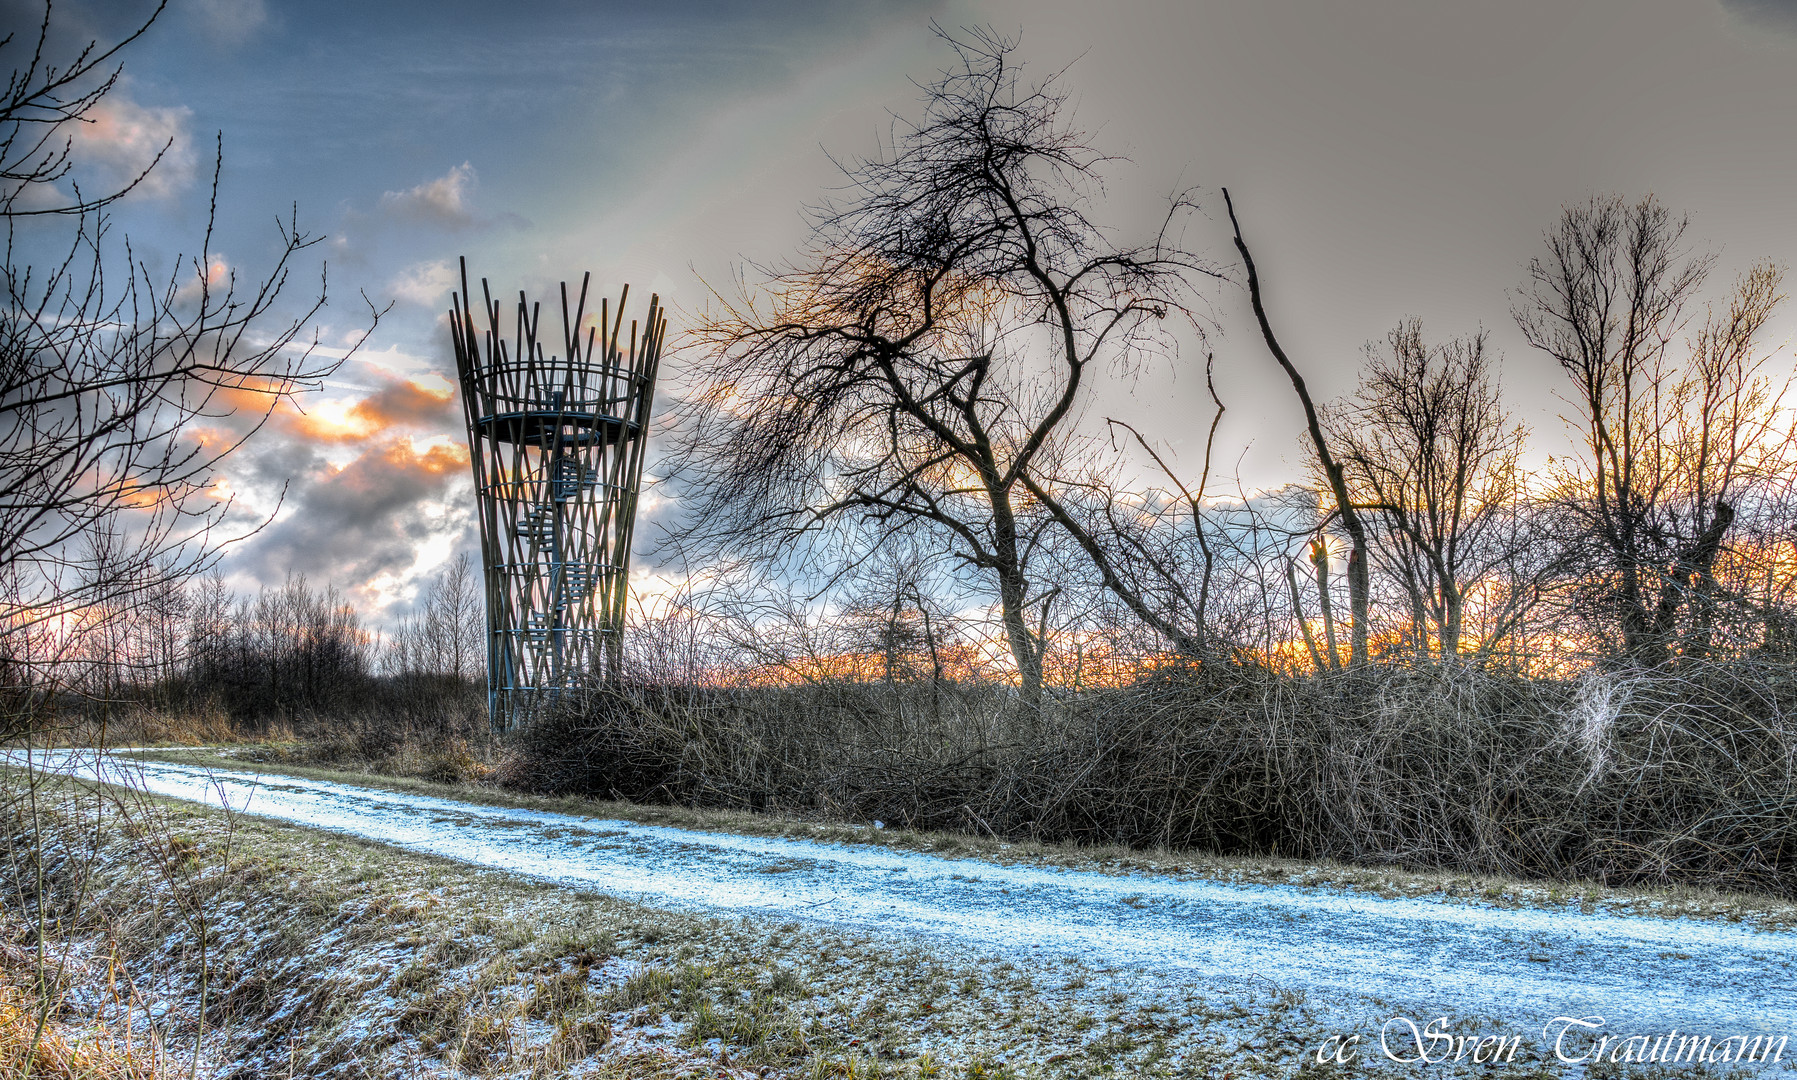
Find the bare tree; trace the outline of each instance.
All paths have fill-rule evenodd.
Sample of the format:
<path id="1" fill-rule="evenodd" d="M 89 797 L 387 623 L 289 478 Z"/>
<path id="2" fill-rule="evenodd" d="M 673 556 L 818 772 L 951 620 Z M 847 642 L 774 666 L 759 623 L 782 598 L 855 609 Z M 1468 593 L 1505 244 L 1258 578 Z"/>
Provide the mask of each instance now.
<path id="1" fill-rule="evenodd" d="M 472 682 L 484 678 L 486 654 L 484 643 L 486 630 L 483 597 L 468 557 L 460 553 L 427 584 L 416 616 L 403 620 L 390 641 L 386 665 L 396 674 L 423 674 Z"/>
<path id="2" fill-rule="evenodd" d="M 189 588 L 185 637 L 181 651 L 193 684 L 193 695 L 201 700 L 216 695 L 222 683 L 231 676 L 233 664 L 234 611 L 236 599 L 222 574 L 214 569 L 193 582 Z"/>
<path id="3" fill-rule="evenodd" d="M 482 678 L 485 672 L 486 651 L 484 642 L 486 629 L 483 595 L 467 554 L 458 554 L 433 583 L 424 615 L 426 630 L 442 658 L 441 670 L 460 679 L 470 681 Z"/>
<path id="4" fill-rule="evenodd" d="M 796 541 L 831 526 L 930 533 L 994 592 L 1025 702 L 1041 697 L 1043 630 L 1053 596 L 1032 578 L 1032 559 L 1052 527 L 1066 529 L 1105 571 L 1108 555 L 1066 510 L 1045 467 L 1068 435 L 1090 382 L 1113 363 L 1135 363 L 1172 345 L 1161 320 L 1182 312 L 1191 274 L 1208 271 L 1171 242 L 1170 229 L 1189 204 L 1177 197 L 1159 234 L 1140 247 L 1118 247 L 1088 214 L 1105 160 L 1060 119 L 1065 99 L 1053 77 L 1034 88 L 1019 84 L 1011 42 L 984 31 L 950 39 L 960 65 L 928 87 L 923 120 L 896 133 L 890 153 L 846 169 L 852 198 L 821 211 L 808 260 L 770 276 L 766 311 L 746 296 L 700 330 L 703 348 L 693 361 L 698 387 L 683 409 L 675 457 L 685 462 L 691 539 L 707 552 L 790 553 Z M 1131 607 L 1151 622 L 1159 616 L 1138 601 Z"/>
<path id="5" fill-rule="evenodd" d="M 1576 586 L 1588 612 L 1614 635 L 1619 653 L 1640 664 L 1659 665 L 1690 644 L 1703 649 L 1708 630 L 1686 624 L 1695 606 L 1700 624 L 1713 617 L 1715 570 L 1744 505 L 1760 499 L 1763 486 L 1789 463 L 1790 435 L 1778 419 L 1781 396 L 1763 375 L 1757 336 L 1781 300 L 1779 269 L 1762 265 L 1741 278 L 1724 310 L 1712 310 L 1681 356 L 1676 348 L 1714 258 L 1686 253 L 1687 223 L 1650 196 L 1633 205 L 1607 195 L 1567 209 L 1547 238 L 1548 254 L 1531 262 L 1528 284 L 1515 305 L 1515 318 L 1531 344 L 1554 358 L 1570 378 L 1571 421 L 1582 437 L 1584 455 L 1563 474 L 1561 504 L 1577 523 L 1584 571 Z"/>
<path id="6" fill-rule="evenodd" d="M 1431 639 L 1443 658 L 1460 654 L 1468 589 L 1507 562 L 1503 529 L 1521 492 L 1518 460 L 1525 434 L 1503 407 L 1485 333 L 1431 347 L 1425 346 L 1420 320 L 1408 320 L 1389 333 L 1383 351 L 1368 345 L 1368 361 L 1355 397 L 1327 416 L 1326 431 L 1340 453 L 1352 499 L 1375 510 L 1375 556 L 1399 583 L 1411 609 L 1412 634 L 1419 651 L 1428 652 Z M 1501 594 L 1512 608 L 1523 595 L 1510 590 Z M 1521 611 L 1506 611 L 1503 621 L 1515 622 Z"/>
<path id="7" fill-rule="evenodd" d="M 136 32 L 107 49 L 91 43 L 65 64 L 52 63 L 49 4 L 34 40 L 11 35 L 0 41 L 0 52 L 14 57 L 12 73 L 0 98 L 0 214 L 6 234 L 0 296 L 0 561 L 11 568 L 0 604 L 0 623 L 14 631 L 41 623 L 77 625 L 72 615 L 201 571 L 217 556 L 228 502 L 207 497 L 222 461 L 256 431 L 281 401 L 317 386 L 342 360 L 321 355 L 307 328 L 325 304 L 322 270 L 317 295 L 291 309 L 282 298 L 298 256 L 317 241 L 300 232 L 294 219 L 278 223 L 281 247 L 265 277 L 246 285 L 213 256 L 210 220 L 196 256 L 155 274 L 113 231 L 108 208 L 144 177 L 93 198 L 82 193 L 72 133 L 115 87 L 120 51 L 146 31 L 161 7 Z M 103 565 L 81 540 L 108 536 Z M 235 412 L 237 436 L 220 439 L 218 420 Z M 202 440 L 193 429 L 203 422 L 214 433 Z"/>
<path id="8" fill-rule="evenodd" d="M 1355 503 L 1348 488 L 1344 466 L 1336 460 L 1323 427 L 1320 413 L 1309 393 L 1306 382 L 1277 339 L 1265 306 L 1261 281 L 1228 192 L 1225 188 L 1223 193 L 1234 232 L 1234 241 L 1246 269 L 1251 301 L 1264 342 L 1288 378 L 1305 413 L 1307 433 L 1330 495 L 1336 500 L 1329 519 L 1338 519 L 1350 542 L 1347 572 L 1351 613 L 1349 666 L 1358 667 L 1367 661 L 1370 617 L 1370 575 L 1368 563 L 1368 528 L 1360 506 Z M 1322 600 L 1327 601 L 1327 563 L 1313 558 L 1318 570 Z M 1325 626 L 1332 626 L 1332 617 Z"/>
<path id="9" fill-rule="evenodd" d="M 1120 547 L 1124 557 L 1105 562 L 1113 577 L 1133 571 L 1143 580 L 1130 582 L 1129 591 L 1139 604 L 1159 592 L 1165 620 L 1173 626 L 1189 625 L 1189 642 L 1168 634 L 1190 651 L 1209 651 L 1209 606 L 1217 562 L 1206 518 L 1206 490 L 1210 482 L 1217 431 L 1226 408 L 1214 385 L 1214 355 L 1206 354 L 1206 388 L 1214 406 L 1196 489 L 1189 488 L 1166 459 L 1133 424 L 1107 416 L 1107 425 L 1127 431 L 1179 494 L 1180 500 L 1136 498 L 1138 506 L 1156 505 L 1156 514 L 1120 515 L 1116 491 L 1098 474 L 1090 486 L 1098 489 L 1106 531 L 1120 542 L 1105 547 Z M 1200 568 L 1197 593 L 1187 587 L 1189 559 L 1179 558 L 1175 550 L 1152 550 L 1149 534 L 1180 515 L 1182 506 L 1190 525 L 1189 538 L 1196 544 Z M 1147 528 L 1130 526 L 1147 517 Z"/>

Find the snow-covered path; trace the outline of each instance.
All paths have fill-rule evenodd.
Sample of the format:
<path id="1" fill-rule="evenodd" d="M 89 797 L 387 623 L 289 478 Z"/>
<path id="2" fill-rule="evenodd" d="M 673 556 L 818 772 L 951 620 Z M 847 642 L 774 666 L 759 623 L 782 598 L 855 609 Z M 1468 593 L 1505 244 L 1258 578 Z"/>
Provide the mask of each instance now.
<path id="1" fill-rule="evenodd" d="M 1219 986 L 1250 978 L 1302 990 L 1343 1018 L 1481 1016 L 1535 1031 L 1556 1016 L 1603 1016 L 1609 1029 L 1769 1031 L 1797 1035 L 1797 936 L 1708 921 L 1506 909 L 1290 887 L 1255 886 L 1002 865 L 860 846 L 738 836 L 486 806 L 317 781 L 113 759 L 97 771 L 91 755 L 58 759 L 63 771 L 130 784 L 154 793 L 237 809 L 669 908 L 796 920 L 1032 960 L 1075 955 L 1094 968 L 1133 971 L 1151 980 Z"/>

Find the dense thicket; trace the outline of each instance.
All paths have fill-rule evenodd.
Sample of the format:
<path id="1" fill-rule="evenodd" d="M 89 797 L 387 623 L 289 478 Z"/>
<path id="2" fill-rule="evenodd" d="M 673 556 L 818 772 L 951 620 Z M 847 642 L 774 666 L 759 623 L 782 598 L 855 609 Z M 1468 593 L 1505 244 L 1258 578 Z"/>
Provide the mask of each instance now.
<path id="1" fill-rule="evenodd" d="M 1505 672 L 1386 665 L 1303 676 L 1252 666 L 1182 668 L 1124 687 L 1079 693 L 1052 710 L 1029 710 L 998 686 L 868 682 L 727 688 L 614 687 L 557 711 L 526 735 L 504 778 L 526 788 L 690 805 L 763 809 L 1027 838 L 1183 848 L 1623 884 L 1695 884 L 1797 894 L 1797 667 L 1785 660 L 1714 662 L 1678 673 L 1589 673 L 1576 679 L 1532 678 Z"/>

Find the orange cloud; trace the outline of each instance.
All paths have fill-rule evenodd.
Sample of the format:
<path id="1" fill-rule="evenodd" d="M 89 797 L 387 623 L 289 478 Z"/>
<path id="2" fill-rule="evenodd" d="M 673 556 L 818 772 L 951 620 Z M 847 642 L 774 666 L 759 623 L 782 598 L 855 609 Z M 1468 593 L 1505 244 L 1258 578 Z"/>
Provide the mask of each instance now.
<path id="1" fill-rule="evenodd" d="M 349 411 L 350 416 L 378 428 L 399 425 L 417 427 L 436 427 L 453 416 L 451 408 L 453 391 L 447 388 L 440 391 L 424 387 L 411 380 L 396 380 L 387 384 L 374 394 L 356 403 Z"/>
<path id="2" fill-rule="evenodd" d="M 448 474 L 458 474 L 469 467 L 469 456 L 467 448 L 459 444 L 434 444 L 420 454 L 410 440 L 394 440 L 385 447 L 382 454 L 384 461 L 393 469 L 415 472 L 438 477 Z"/>
<path id="3" fill-rule="evenodd" d="M 309 442 L 336 444 L 358 444 L 386 436 L 395 428 L 413 429 L 428 434 L 446 434 L 460 430 L 451 387 L 433 388 L 409 379 L 387 379 L 376 391 L 357 401 L 311 403 L 303 410 L 291 400 L 248 388 L 224 388 L 215 393 L 214 404 L 244 419 L 259 418 L 267 411 L 271 430 Z M 219 438 L 225 432 L 214 427 L 208 437 Z"/>
<path id="4" fill-rule="evenodd" d="M 468 449 L 462 444 L 431 443 L 422 451 L 408 438 L 402 436 L 384 440 L 380 444 L 365 450 L 353 461 L 344 466 L 325 465 L 317 477 L 318 482 L 344 484 L 361 490 L 388 489 L 427 478 L 436 479 L 449 475 L 460 475 L 469 465 Z M 409 475 L 417 480 L 402 480 Z"/>
<path id="5" fill-rule="evenodd" d="M 287 499 L 288 513 L 258 536 L 251 550 L 238 557 L 242 567 L 272 581 L 292 569 L 358 587 L 383 575 L 400 573 L 415 562 L 419 547 L 441 532 L 460 529 L 462 519 L 450 509 L 463 504 L 469 482 L 467 449 L 460 444 L 435 441 L 420 446 L 404 435 L 369 441 L 349 463 L 339 466 L 324 463 L 290 478 Z"/>

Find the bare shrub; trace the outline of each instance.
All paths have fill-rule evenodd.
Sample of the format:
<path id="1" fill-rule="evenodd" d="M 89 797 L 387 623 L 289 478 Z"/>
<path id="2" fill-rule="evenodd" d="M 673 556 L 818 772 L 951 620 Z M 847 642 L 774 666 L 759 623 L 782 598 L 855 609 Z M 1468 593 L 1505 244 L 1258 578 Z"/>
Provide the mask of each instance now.
<path id="1" fill-rule="evenodd" d="M 515 786 L 695 806 L 735 807 L 1027 838 L 1183 848 L 1623 884 L 1685 882 L 1790 895 L 1797 892 L 1796 672 L 1767 660 L 1739 660 L 1571 679 L 1536 678 L 1464 665 L 1368 667 L 1303 677 L 1250 665 L 1174 667 L 1128 687 L 1084 692 L 1042 712 L 1021 708 L 1013 691 L 999 684 L 956 684 L 946 700 L 917 683 L 851 683 L 717 689 L 618 687 L 570 698 L 516 744 L 498 779 Z"/>

